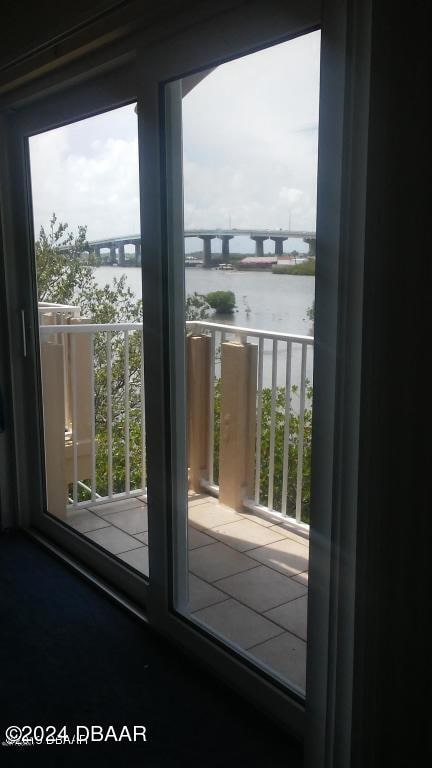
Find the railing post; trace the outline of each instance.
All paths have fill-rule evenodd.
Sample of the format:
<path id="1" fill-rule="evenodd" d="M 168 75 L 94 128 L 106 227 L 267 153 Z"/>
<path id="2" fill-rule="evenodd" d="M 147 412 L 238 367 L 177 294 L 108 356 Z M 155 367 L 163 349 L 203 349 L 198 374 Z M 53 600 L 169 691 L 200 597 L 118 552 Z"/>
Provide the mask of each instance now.
<path id="1" fill-rule="evenodd" d="M 91 419 L 91 403 L 93 396 L 90 386 L 91 380 L 91 368 L 94 364 L 91 353 L 92 349 L 91 334 L 75 334 L 75 363 L 76 401 L 77 405 L 76 412 L 76 423 L 72 425 L 72 430 L 75 436 L 76 446 L 76 478 L 81 481 L 92 478 L 92 464 L 91 459 L 92 451 L 91 440 L 92 436 Z M 64 447 L 65 459 L 66 484 L 73 482 L 74 474 L 74 454 L 72 442 L 67 441 Z M 67 357 L 68 362 L 67 371 L 67 387 L 69 394 L 69 402 L 72 402 L 72 384 L 73 380 L 71 347 L 72 335 L 67 333 L 68 352 Z M 91 321 L 84 318 L 70 318 L 70 325 L 84 324 Z"/>
<path id="2" fill-rule="evenodd" d="M 234 509 L 241 509 L 244 497 L 253 495 L 255 452 L 257 346 L 246 343 L 225 342 L 221 346 L 221 407 L 219 465 L 219 498 L 220 502 Z"/>
<path id="3" fill-rule="evenodd" d="M 47 507 L 51 514 L 64 518 L 67 499 L 65 472 L 65 414 L 63 345 L 45 340 L 41 345 L 41 359 L 42 389 L 44 409 L 44 430 Z"/>
<path id="4" fill-rule="evenodd" d="M 206 475 L 208 467 L 209 411 L 210 378 L 211 362 L 210 357 L 211 341 L 209 335 L 187 335 L 187 388 L 188 410 L 188 441 L 189 475 L 189 487 L 196 492 L 201 491 L 201 480 Z"/>

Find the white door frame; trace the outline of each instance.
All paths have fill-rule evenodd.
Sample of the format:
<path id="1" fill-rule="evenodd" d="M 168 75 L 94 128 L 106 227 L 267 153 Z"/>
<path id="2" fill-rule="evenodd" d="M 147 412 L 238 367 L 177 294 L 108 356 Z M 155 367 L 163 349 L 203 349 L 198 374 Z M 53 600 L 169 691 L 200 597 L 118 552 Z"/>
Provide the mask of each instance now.
<path id="1" fill-rule="evenodd" d="M 94 571 L 115 589 L 125 594 L 140 606 L 146 607 L 148 582 L 120 561 L 75 531 L 65 523 L 46 513 L 46 496 L 44 484 L 43 415 L 40 375 L 39 342 L 31 187 L 28 138 L 33 135 L 110 110 L 136 100 L 137 96 L 136 66 L 133 60 L 125 63 L 122 58 L 116 67 L 111 61 L 109 77 L 99 72 L 89 74 L 79 85 L 61 88 L 54 94 L 42 94 L 28 105 L 6 110 L 2 117 L 2 142 L 5 161 L 1 168 L 2 179 L 6 192 L 3 199 L 5 247 L 6 283 L 8 304 L 9 336 L 12 364 L 16 464 L 17 468 L 18 523 L 36 536 L 44 536 L 81 562 L 85 567 Z"/>
<path id="2" fill-rule="evenodd" d="M 335 606 L 345 605 L 347 638 L 353 637 L 353 582 L 355 562 L 352 532 L 355 524 L 356 490 L 356 453 L 359 411 L 358 390 L 361 348 L 362 240 L 364 187 L 357 186 L 358 208 L 348 206 L 346 198 L 352 187 L 352 156 L 361 157 L 367 132 L 356 137 L 350 111 L 355 96 L 364 129 L 368 100 L 367 88 L 360 91 L 357 84 L 359 61 L 347 58 L 348 31 L 359 8 L 330 4 L 323 19 L 317 7 L 278 8 L 277 21 L 261 4 L 257 4 L 248 21 L 232 12 L 231 24 L 210 22 L 173 39 L 169 45 L 142 49 L 140 60 L 140 82 L 143 104 L 152 105 L 152 115 L 142 109 L 140 124 L 141 153 L 146 157 L 141 178 L 146 245 L 159 265 L 160 294 L 158 306 L 163 308 L 159 315 L 153 311 L 155 345 L 160 343 L 158 381 L 153 379 L 154 391 L 148 390 L 149 411 L 161 426 L 159 451 L 153 454 L 154 467 L 148 471 L 159 479 L 154 514 L 150 516 L 150 530 L 154 530 L 150 570 L 152 583 L 149 606 L 150 619 L 159 630 L 176 639 L 213 667 L 295 732 L 304 732 L 304 704 L 255 671 L 247 661 L 240 661 L 222 645 L 173 610 L 174 541 L 183 538 L 186 519 L 184 479 L 177 474 L 184 450 L 184 440 L 178 429 L 184 418 L 184 363 L 178 353 L 183 337 L 176 298 L 183 299 L 180 278 L 168 246 L 175 238 L 170 221 L 173 183 L 170 156 L 170 137 L 165 135 L 167 116 L 163 95 L 165 84 L 249 52 L 316 28 L 321 21 L 322 47 L 321 111 L 317 238 L 319 253 L 316 278 L 317 299 L 314 374 L 314 448 L 309 616 L 307 703 L 310 727 L 318 733 L 310 752 L 314 759 L 325 752 L 329 728 L 335 728 L 334 712 L 342 681 L 346 680 L 344 701 L 349 700 L 350 677 L 337 662 L 338 647 L 333 638 L 341 631 Z M 354 27 L 356 50 L 363 50 L 362 84 L 367 82 L 368 45 L 361 47 L 367 37 L 369 7 L 365 7 L 362 26 Z M 344 504 L 349 504 L 350 520 L 342 513 Z"/>
<path id="3" fill-rule="evenodd" d="M 138 51 L 138 103 L 143 244 L 151 261 L 153 291 L 147 311 L 146 344 L 153 368 L 146 396 L 155 429 L 149 468 L 151 538 L 149 616 L 154 626 L 184 646 L 250 699 L 300 736 L 305 730 L 304 705 L 224 647 L 172 610 L 172 512 L 177 490 L 174 468 L 181 448 L 172 415 L 172 384 L 184 378 L 178 358 L 174 367 L 173 342 L 167 330 L 172 328 L 176 310 L 167 293 L 167 281 L 174 273 L 163 252 L 170 237 L 167 204 L 166 150 L 161 97 L 164 83 L 320 26 L 322 39 L 317 239 L 319 251 L 316 279 L 317 300 L 315 328 L 312 505 L 307 692 L 307 752 L 309 765 L 348 765 L 349 716 L 340 716 L 351 707 L 354 622 L 354 590 L 357 460 L 361 342 L 361 324 L 365 183 L 363 158 L 367 144 L 370 1 L 351 0 L 316 2 L 268 2 L 245 3 L 172 37 L 172 29 L 160 43 L 141 45 L 139 39 L 131 41 L 130 52 Z M 33 420 L 37 399 L 27 400 L 28 384 L 35 393 L 34 363 L 22 357 L 22 339 L 19 310 L 24 305 L 33 318 L 34 307 L 28 307 L 28 279 L 13 273 L 18 258 L 28 276 L 31 232 L 23 223 L 30 221 L 26 187 L 26 156 L 16 138 L 17 105 L 9 98 L 11 109 L 1 116 L 1 207 L 3 246 L 7 277 L 6 291 L 11 377 L 13 387 L 15 444 L 19 473 L 18 503 L 21 526 L 30 526 L 30 512 L 40 495 L 40 469 L 31 466 L 22 431 Z M 30 355 L 37 355 L 36 333 L 30 318 L 26 329 Z M 109 47 L 101 56 L 110 59 Z M 57 81 L 62 89 L 61 72 Z"/>

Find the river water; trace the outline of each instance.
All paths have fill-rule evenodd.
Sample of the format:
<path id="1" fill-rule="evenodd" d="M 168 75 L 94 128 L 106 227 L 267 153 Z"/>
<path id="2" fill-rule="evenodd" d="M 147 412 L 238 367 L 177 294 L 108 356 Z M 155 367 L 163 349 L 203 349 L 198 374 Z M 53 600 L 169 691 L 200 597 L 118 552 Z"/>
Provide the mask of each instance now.
<path id="1" fill-rule="evenodd" d="M 263 330 L 305 335 L 313 335 L 311 323 L 307 317 L 307 309 L 312 306 L 314 300 L 315 282 L 314 276 L 278 275 L 268 272 L 259 272 L 207 270 L 197 267 L 185 269 L 186 294 L 197 292 L 201 294 L 219 290 L 232 290 L 236 297 L 237 309 L 233 315 L 226 316 L 216 315 L 210 319 L 215 322 Z M 131 267 L 98 267 L 95 272 L 96 279 L 99 285 L 111 284 L 114 278 L 126 274 L 128 284 L 138 298 L 141 294 L 141 272 L 139 268 Z M 269 386 L 271 382 L 271 342 L 266 342 L 264 349 L 264 367 L 263 376 L 264 386 Z M 277 380 L 279 385 L 283 385 L 285 380 L 286 344 L 279 344 Z M 294 383 L 298 383 L 300 374 L 300 346 L 296 344 L 293 348 L 292 379 Z M 312 381 L 313 355 L 309 348 L 307 364 L 307 378 Z"/>

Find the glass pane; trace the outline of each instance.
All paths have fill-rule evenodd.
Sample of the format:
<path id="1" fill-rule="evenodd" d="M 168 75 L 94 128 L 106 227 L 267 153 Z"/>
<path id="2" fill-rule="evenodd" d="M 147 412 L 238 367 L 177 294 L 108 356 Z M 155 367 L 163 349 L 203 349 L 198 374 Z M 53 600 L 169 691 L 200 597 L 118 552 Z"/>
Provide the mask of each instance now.
<path id="1" fill-rule="evenodd" d="M 137 119 L 134 103 L 129 105 L 34 136 L 29 141 L 34 221 L 43 403 L 47 502 L 47 511 L 142 575 L 148 575 L 144 386 L 142 343 L 141 257 L 139 202 Z"/>
<path id="2" fill-rule="evenodd" d="M 309 524 L 314 341 L 315 245 L 320 35 L 316 32 L 225 64 L 182 82 L 183 172 L 184 176 L 185 318 L 187 387 L 188 479 L 188 575 L 178 570 L 177 609 L 303 695 L 306 663 Z"/>

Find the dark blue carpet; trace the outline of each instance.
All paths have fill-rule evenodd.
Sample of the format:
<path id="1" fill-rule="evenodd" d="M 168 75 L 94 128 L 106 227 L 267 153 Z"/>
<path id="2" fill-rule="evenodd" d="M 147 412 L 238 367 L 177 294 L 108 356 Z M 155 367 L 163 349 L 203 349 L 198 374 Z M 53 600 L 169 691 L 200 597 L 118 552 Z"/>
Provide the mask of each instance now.
<path id="1" fill-rule="evenodd" d="M 0 765 L 99 766 L 216 766 L 243 768 L 296 768 L 302 764 L 300 747 L 246 702 L 183 654 L 116 605 L 60 561 L 24 535 L 4 534 L 0 536 L 0 612 L 1 620 L 0 655 Z M 144 724 L 147 729 L 148 740 L 145 744 L 113 743 L 75 746 L 61 745 L 18 747 L 1 746 L 6 726 L 13 725 L 114 725 L 118 732 L 121 725 Z"/>

